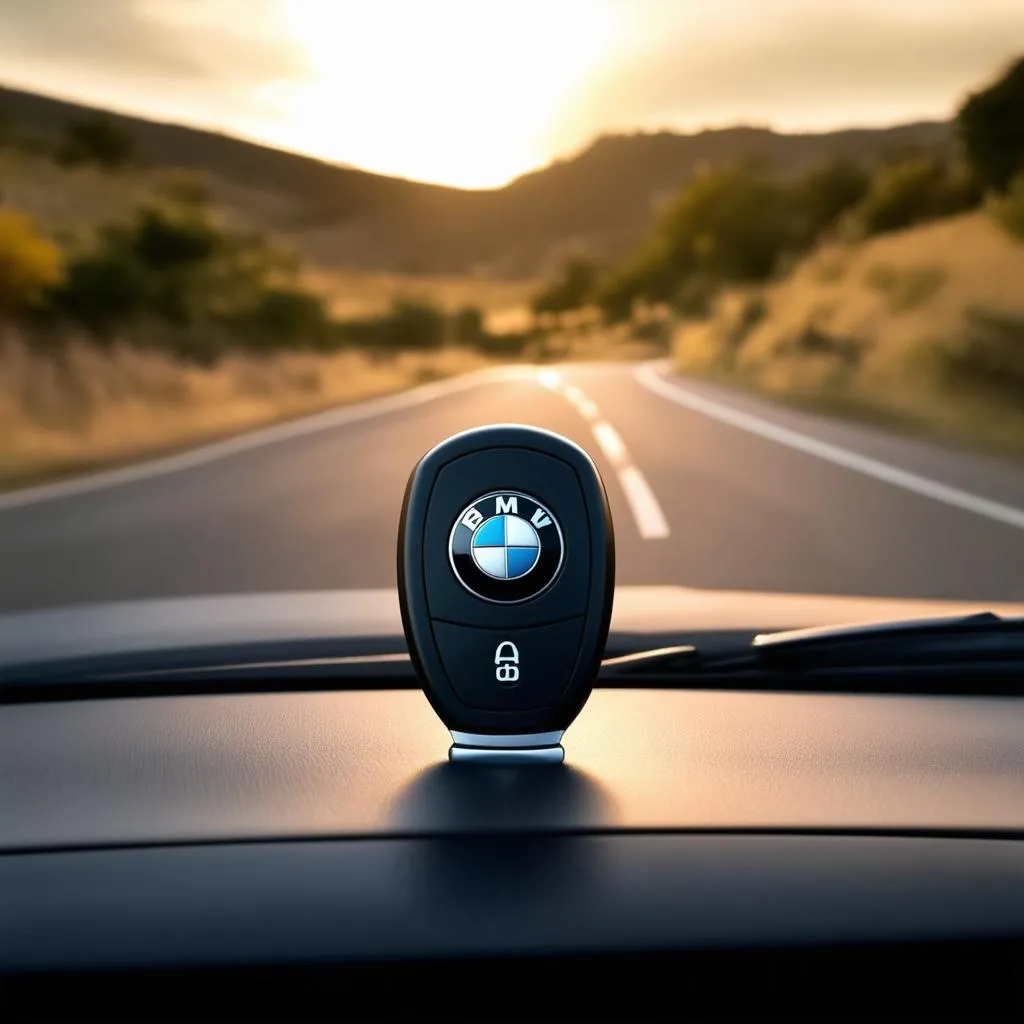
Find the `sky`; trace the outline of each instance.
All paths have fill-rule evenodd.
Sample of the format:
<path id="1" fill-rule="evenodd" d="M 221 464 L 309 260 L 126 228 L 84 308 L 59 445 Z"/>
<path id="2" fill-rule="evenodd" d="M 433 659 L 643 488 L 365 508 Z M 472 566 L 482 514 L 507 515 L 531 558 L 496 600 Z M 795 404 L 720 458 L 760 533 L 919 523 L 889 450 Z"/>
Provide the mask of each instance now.
<path id="1" fill-rule="evenodd" d="M 965 93 L 984 84 L 1024 48 L 1024 0 L 364 0 L 0 0 L 0 83 L 150 117 L 201 126 L 386 174 L 470 188 L 498 187 L 520 174 L 576 152 L 602 133 L 661 130 L 691 131 L 740 123 L 790 130 L 821 130 L 950 117 Z"/>

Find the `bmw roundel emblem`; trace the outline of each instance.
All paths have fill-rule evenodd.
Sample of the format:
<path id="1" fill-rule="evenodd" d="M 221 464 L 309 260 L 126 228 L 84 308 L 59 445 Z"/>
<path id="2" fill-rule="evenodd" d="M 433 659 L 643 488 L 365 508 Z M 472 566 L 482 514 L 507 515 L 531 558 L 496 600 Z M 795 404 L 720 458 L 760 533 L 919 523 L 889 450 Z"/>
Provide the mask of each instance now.
<path id="1" fill-rule="evenodd" d="M 557 577 L 563 562 L 564 542 L 559 524 L 548 508 L 532 497 L 517 491 L 490 492 L 477 499 L 462 511 L 456 520 L 449 538 L 449 556 L 452 567 L 461 584 L 473 594 L 486 600 L 504 603 L 522 602 L 537 596 L 549 587 Z"/>

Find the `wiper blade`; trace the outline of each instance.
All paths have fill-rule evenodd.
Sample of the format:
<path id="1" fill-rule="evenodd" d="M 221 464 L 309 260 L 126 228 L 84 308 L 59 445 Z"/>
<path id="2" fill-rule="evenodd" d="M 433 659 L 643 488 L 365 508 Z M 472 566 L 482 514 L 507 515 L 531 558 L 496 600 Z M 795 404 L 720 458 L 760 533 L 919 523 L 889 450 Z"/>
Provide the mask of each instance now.
<path id="1" fill-rule="evenodd" d="M 1021 695 L 1024 691 L 1024 618 L 1004 618 L 987 611 L 976 615 L 796 630 L 755 636 L 752 642 L 710 651 L 689 646 L 661 647 L 604 661 L 598 685 L 624 687 L 800 692 L 984 695 Z"/>
<path id="2" fill-rule="evenodd" d="M 604 659 L 595 685 L 600 688 L 651 688 L 746 691 L 1019 695 L 1024 691 L 1024 618 L 1003 618 L 988 612 L 977 615 L 798 630 L 714 641 L 630 651 Z M 121 656 L 0 668 L 0 704 L 87 699 L 282 692 L 409 689 L 420 687 L 408 654 L 395 643 L 365 638 L 356 646 L 335 641 L 257 645 L 242 649 L 135 652 Z"/>
<path id="3" fill-rule="evenodd" d="M 753 653 L 764 667 L 789 670 L 880 665 L 932 665 L 962 662 L 1024 661 L 1024 618 L 1004 618 L 989 611 L 978 614 L 838 627 L 827 627 L 757 635 L 752 642 Z"/>
<path id="4" fill-rule="evenodd" d="M 267 659 L 212 660 L 168 667 L 82 666 L 72 669 L 56 664 L 24 667 L 6 678 L 0 673 L 0 704 L 74 700 L 253 693 L 404 689 L 419 687 L 408 653 L 385 652 L 353 655 Z"/>

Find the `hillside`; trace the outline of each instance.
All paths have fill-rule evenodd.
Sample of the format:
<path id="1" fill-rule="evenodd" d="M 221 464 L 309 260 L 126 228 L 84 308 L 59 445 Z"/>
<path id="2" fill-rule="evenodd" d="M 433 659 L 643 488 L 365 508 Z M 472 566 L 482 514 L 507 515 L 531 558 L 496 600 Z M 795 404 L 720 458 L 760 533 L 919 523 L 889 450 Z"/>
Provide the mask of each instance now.
<path id="1" fill-rule="evenodd" d="M 1011 239 L 983 212 L 978 211 L 885 235 L 856 245 L 827 244 L 803 260 L 784 278 L 760 288 L 737 288 L 720 296 L 710 320 L 680 324 L 674 342 L 676 364 L 686 373 L 704 375 L 818 409 L 845 413 L 996 450 L 1024 455 L 1024 414 L 1016 392 L 1024 367 L 1024 245 Z"/>
<path id="2" fill-rule="evenodd" d="M 502 189 L 468 192 L 360 171 L 214 133 L 114 114 L 114 118 L 133 134 L 141 161 L 150 168 L 190 168 L 209 176 L 215 197 L 240 221 L 281 236 L 317 265 L 410 273 L 476 273 L 513 278 L 543 273 L 570 249 L 585 248 L 599 256 L 617 257 L 635 243 L 648 225 L 652 207 L 690 177 L 702 165 L 741 159 L 760 160 L 782 175 L 794 174 L 833 155 L 846 155 L 865 162 L 912 148 L 948 150 L 952 145 L 951 127 L 944 122 L 788 136 L 765 129 L 740 127 L 688 135 L 665 133 L 602 137 L 576 156 L 522 177 Z M 0 110 L 19 136 L 41 139 L 57 137 L 68 119 L 90 109 L 60 100 L 0 87 Z M 0 164 L 0 190 L 10 203 L 30 207 L 41 204 L 53 221 L 54 193 L 63 191 L 63 181 L 37 167 L 42 158 L 21 154 Z M 73 202 L 64 203 L 68 217 L 87 218 L 88 187 Z M 118 201 L 109 184 L 98 184 L 101 205 Z M 16 201 L 25 194 L 36 196 L 35 202 Z"/>

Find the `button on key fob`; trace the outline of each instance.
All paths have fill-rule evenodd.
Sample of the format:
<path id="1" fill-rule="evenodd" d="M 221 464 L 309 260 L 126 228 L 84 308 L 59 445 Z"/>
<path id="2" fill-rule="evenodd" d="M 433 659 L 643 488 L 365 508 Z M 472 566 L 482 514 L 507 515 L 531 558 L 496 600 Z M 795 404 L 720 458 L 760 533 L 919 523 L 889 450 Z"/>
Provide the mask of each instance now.
<path id="1" fill-rule="evenodd" d="M 414 469 L 405 493 L 398 542 L 398 572 L 401 613 L 410 653 L 428 699 L 453 736 L 452 759 L 561 761 L 561 736 L 588 699 L 603 653 L 611 614 L 614 579 L 613 529 L 604 485 L 592 460 L 580 446 L 552 432 L 520 425 L 499 425 L 458 433 L 428 452 Z"/>

